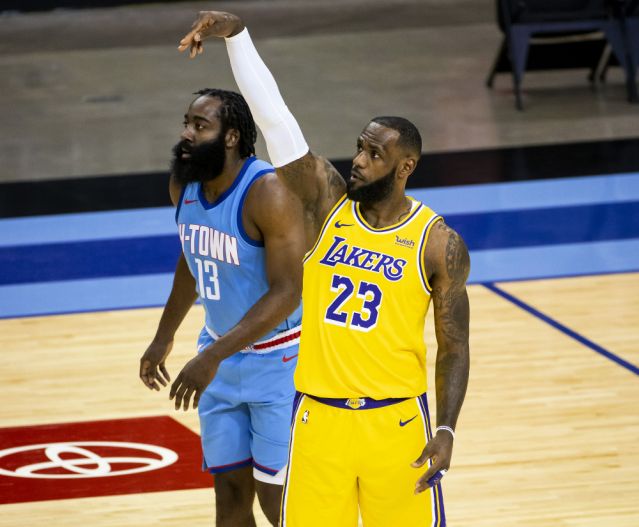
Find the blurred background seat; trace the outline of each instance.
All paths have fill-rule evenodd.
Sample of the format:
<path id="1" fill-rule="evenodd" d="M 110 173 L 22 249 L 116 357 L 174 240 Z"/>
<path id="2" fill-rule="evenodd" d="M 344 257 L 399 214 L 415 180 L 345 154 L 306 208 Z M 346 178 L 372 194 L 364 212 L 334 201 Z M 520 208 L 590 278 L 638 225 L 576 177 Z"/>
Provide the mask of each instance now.
<path id="1" fill-rule="evenodd" d="M 635 76 L 638 54 L 636 50 L 639 46 L 639 19 L 634 17 L 638 0 L 532 0 L 496 0 L 497 20 L 504 37 L 486 82 L 488 87 L 492 87 L 496 73 L 508 70 L 512 73 L 516 108 L 523 110 L 522 91 L 522 82 L 525 69 L 590 68 L 590 80 L 605 79 L 605 71 L 610 65 L 620 64 L 625 70 L 628 101 L 634 102 L 638 100 Z M 539 50 L 528 65 L 530 46 L 537 46 Z"/>

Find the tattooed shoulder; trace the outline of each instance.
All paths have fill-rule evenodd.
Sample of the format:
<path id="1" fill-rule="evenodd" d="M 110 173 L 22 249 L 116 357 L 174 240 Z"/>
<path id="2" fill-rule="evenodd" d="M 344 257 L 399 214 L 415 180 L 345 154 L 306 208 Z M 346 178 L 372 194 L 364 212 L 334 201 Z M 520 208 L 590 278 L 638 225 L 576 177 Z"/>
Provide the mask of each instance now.
<path id="1" fill-rule="evenodd" d="M 309 151 L 306 155 L 281 167 L 276 167 L 276 172 L 288 180 L 293 180 L 300 177 L 306 177 L 304 176 L 315 169 L 315 158 Z"/>
<path id="2" fill-rule="evenodd" d="M 470 269 L 470 260 L 467 247 L 460 235 L 458 233 L 443 222 L 438 222 L 437 227 L 442 234 L 443 238 L 447 239 L 444 254 L 446 271 L 449 278 L 455 281 L 461 281 L 465 282 Z"/>
<path id="3" fill-rule="evenodd" d="M 327 178 L 330 194 L 334 197 L 338 198 L 342 196 L 346 190 L 346 183 L 343 177 L 331 163 L 327 160 L 325 160 L 325 171 L 327 175 Z"/>

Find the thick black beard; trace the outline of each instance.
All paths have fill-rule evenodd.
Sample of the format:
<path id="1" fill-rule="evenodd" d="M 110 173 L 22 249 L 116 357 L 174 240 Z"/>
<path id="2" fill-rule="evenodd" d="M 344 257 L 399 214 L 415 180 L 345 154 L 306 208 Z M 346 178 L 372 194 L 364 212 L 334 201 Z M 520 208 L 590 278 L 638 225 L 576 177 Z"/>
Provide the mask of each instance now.
<path id="1" fill-rule="evenodd" d="M 204 182 L 212 180 L 220 176 L 224 167 L 226 156 L 226 152 L 224 142 L 224 134 L 221 134 L 217 139 L 203 143 L 197 146 L 192 146 L 186 141 L 182 140 L 173 147 L 173 158 L 171 162 L 171 170 L 173 175 L 178 182 L 184 185 L 193 182 Z M 184 150 L 190 154 L 190 158 L 184 159 L 181 157 Z"/>
<path id="2" fill-rule="evenodd" d="M 395 176 L 395 167 L 388 174 L 373 182 L 356 189 L 353 188 L 353 180 L 351 177 L 347 182 L 347 197 L 351 200 L 359 202 L 363 204 L 369 204 L 378 203 L 386 199 L 392 192 L 394 186 Z"/>

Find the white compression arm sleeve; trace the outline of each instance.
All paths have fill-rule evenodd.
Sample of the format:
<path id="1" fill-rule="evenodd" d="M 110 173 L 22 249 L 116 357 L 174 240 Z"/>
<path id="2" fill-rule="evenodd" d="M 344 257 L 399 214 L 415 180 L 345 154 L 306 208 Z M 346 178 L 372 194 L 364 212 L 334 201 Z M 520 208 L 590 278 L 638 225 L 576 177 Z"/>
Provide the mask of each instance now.
<path id="1" fill-rule="evenodd" d="M 246 100 L 257 123 L 265 139 L 271 162 L 275 167 L 281 167 L 304 156 L 309 150 L 300 128 L 294 117 L 287 107 L 280 93 L 274 78 L 262 60 L 254 46 L 246 28 L 238 34 L 225 39 L 228 53 L 235 79 L 242 94 Z"/>

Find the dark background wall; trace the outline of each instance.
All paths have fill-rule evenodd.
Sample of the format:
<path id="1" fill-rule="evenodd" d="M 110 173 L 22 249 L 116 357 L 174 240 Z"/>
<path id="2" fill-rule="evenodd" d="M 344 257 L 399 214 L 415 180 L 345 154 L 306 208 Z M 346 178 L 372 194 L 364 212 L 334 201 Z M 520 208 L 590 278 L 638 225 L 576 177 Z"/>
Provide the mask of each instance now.
<path id="1" fill-rule="evenodd" d="M 93 0 L 89 1 L 75 0 L 7 0 L 0 2 L 0 11 L 19 11 L 23 12 L 34 11 L 45 11 L 60 8 L 71 8 L 75 9 L 101 7 L 106 7 L 150 3 L 169 3 L 159 0 Z M 170 3 L 176 3 L 172 0 Z"/>

